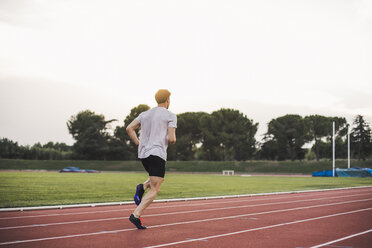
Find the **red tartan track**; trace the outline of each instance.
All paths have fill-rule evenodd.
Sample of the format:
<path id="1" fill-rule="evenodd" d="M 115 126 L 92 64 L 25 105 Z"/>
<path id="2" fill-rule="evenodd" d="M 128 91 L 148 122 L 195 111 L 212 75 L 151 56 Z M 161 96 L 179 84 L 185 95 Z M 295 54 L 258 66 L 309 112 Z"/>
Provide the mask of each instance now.
<path id="1" fill-rule="evenodd" d="M 190 247 L 279 247 L 308 248 L 313 247 L 372 248 L 372 187 L 367 188 L 262 196 L 163 203 L 153 203 L 143 216 L 148 229 L 144 230 L 138 230 L 127 220 L 136 205 L 81 208 L 16 212 L 0 212 L 0 247 L 50 247 L 54 248 L 79 247 Z"/>

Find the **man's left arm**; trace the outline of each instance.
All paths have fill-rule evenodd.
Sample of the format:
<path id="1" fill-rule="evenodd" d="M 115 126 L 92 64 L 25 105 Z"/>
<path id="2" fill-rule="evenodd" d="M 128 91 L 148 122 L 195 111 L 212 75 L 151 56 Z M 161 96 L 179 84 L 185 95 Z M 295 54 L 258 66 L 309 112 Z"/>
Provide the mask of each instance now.
<path id="1" fill-rule="evenodd" d="M 137 129 L 140 127 L 140 122 L 136 119 L 134 120 L 127 126 L 126 130 L 129 136 L 134 143 L 138 146 L 139 144 L 139 140 L 135 131 Z"/>

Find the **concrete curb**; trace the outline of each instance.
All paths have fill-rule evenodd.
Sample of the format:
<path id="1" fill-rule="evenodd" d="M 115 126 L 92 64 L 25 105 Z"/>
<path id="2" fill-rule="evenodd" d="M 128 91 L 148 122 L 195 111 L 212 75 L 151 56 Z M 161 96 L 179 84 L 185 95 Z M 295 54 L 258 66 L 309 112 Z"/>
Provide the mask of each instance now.
<path id="1" fill-rule="evenodd" d="M 181 198 L 170 199 L 166 199 L 154 200 L 154 202 L 161 203 L 171 202 L 186 201 L 203 200 L 216 199 L 235 198 L 244 197 L 263 196 L 270 195 L 291 194 L 313 192 L 333 191 L 340 190 L 356 189 L 367 188 L 372 188 L 372 186 L 361 186 L 357 187 L 347 187 L 343 188 L 323 189 L 295 191 L 282 192 L 262 193 L 253 194 L 233 195 L 220 196 L 206 197 Z M 132 201 L 126 201 L 122 202 L 96 203 L 83 204 L 67 205 L 44 206 L 30 207 L 6 208 L 0 208 L 0 212 L 23 211 L 40 210 L 63 209 L 71 208 L 94 207 L 105 206 L 126 205 L 130 205 L 135 203 Z"/>

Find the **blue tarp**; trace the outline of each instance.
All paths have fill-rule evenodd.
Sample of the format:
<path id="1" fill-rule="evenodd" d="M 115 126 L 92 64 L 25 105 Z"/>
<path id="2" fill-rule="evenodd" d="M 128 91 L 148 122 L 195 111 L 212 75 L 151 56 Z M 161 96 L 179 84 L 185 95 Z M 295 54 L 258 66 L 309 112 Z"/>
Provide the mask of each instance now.
<path id="1" fill-rule="evenodd" d="M 332 170 L 329 170 L 325 171 L 321 171 L 313 172 L 312 175 L 314 177 L 332 177 L 333 175 Z"/>
<path id="2" fill-rule="evenodd" d="M 77 167 L 67 167 L 59 171 L 62 172 L 67 172 L 82 173 L 100 173 L 100 171 L 94 170 L 83 170 Z"/>
<path id="3" fill-rule="evenodd" d="M 359 168 L 352 168 L 348 169 L 336 169 L 336 173 L 338 177 L 371 177 L 372 175 L 368 170 L 372 170 L 371 169 Z"/>
<path id="4" fill-rule="evenodd" d="M 367 168 L 353 167 L 355 168 L 345 169 L 340 169 L 336 168 L 335 171 L 335 176 L 340 177 L 372 177 L 372 170 L 371 168 Z M 332 177 L 332 170 L 326 170 L 328 171 L 323 171 L 313 172 L 312 175 L 314 177 Z"/>

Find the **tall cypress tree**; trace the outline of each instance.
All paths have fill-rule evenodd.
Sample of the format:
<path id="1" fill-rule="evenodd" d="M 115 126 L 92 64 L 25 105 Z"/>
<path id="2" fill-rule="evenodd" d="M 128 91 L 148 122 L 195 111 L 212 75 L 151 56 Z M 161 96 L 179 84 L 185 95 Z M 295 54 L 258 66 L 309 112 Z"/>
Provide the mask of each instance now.
<path id="1" fill-rule="evenodd" d="M 372 154 L 372 143 L 371 139 L 372 135 L 371 129 L 368 124 L 361 115 L 357 115 L 353 122 L 354 128 L 352 129 L 351 136 L 352 150 L 354 155 L 360 160 L 362 159 L 365 160 L 368 155 Z"/>

